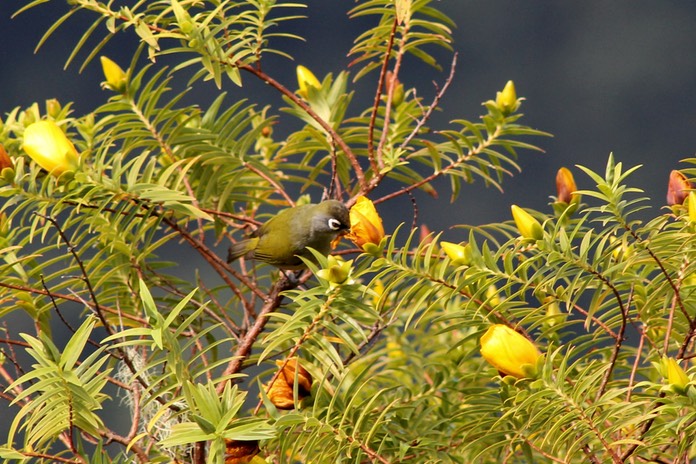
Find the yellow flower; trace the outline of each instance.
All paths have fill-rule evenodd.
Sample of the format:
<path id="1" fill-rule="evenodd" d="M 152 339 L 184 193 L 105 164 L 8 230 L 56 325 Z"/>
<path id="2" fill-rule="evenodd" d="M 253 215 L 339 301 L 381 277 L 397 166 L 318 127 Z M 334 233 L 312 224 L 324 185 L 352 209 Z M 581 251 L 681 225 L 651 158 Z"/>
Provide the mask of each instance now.
<path id="1" fill-rule="evenodd" d="M 308 371 L 299 364 L 296 358 L 290 358 L 287 362 L 283 361 L 275 361 L 279 368 L 285 364 L 285 366 L 270 387 L 266 391 L 268 397 L 273 404 L 279 409 L 287 410 L 294 408 L 293 386 L 295 379 L 295 374 L 297 370 L 298 394 L 298 401 L 310 395 L 311 392 L 312 378 Z"/>
<path id="2" fill-rule="evenodd" d="M 126 89 L 127 79 L 126 72 L 116 63 L 110 59 L 101 55 L 100 59 L 103 71 L 106 81 L 106 87 L 118 93 L 124 93 Z"/>
<path id="3" fill-rule="evenodd" d="M 450 259 L 452 264 L 456 266 L 465 265 L 470 265 L 472 259 L 471 252 L 471 247 L 467 244 L 463 246 L 461 245 L 443 241 L 440 245 Z"/>
<path id="4" fill-rule="evenodd" d="M 508 326 L 500 324 L 495 324 L 489 328 L 480 340 L 481 348 L 481 354 L 485 360 L 503 374 L 513 376 L 517 378 L 533 377 L 536 373 L 536 364 L 541 356 L 540 352 L 532 342 Z"/>
<path id="5" fill-rule="evenodd" d="M 575 193 L 577 190 L 577 186 L 572 173 L 569 169 L 563 167 L 558 170 L 556 178 L 557 196 L 557 201 L 569 204 L 579 202 L 580 196 Z"/>
<path id="6" fill-rule="evenodd" d="M 496 104 L 503 114 L 507 115 L 517 110 L 519 106 L 515 86 L 513 81 L 509 80 L 504 87 L 502 91 L 496 93 Z"/>
<path id="7" fill-rule="evenodd" d="M 679 393 L 685 392 L 690 380 L 687 374 L 679 364 L 676 359 L 664 356 L 661 360 L 658 367 L 661 373 L 668 383 L 670 387 L 674 388 Z"/>
<path id="8" fill-rule="evenodd" d="M 317 276 L 329 282 L 331 288 L 334 288 L 335 286 L 344 284 L 349 285 L 355 282 L 349 277 L 352 269 L 352 260 L 348 261 L 345 261 L 332 255 L 329 255 L 328 260 L 327 267 L 318 271 Z"/>
<path id="9" fill-rule="evenodd" d="M 678 205 L 682 205 L 692 187 L 692 186 L 684 174 L 677 170 L 672 170 L 669 177 L 667 196 L 667 203 L 669 206 Z"/>
<path id="10" fill-rule="evenodd" d="M 350 210 L 351 231 L 346 235 L 355 245 L 366 250 L 365 246 L 370 244 L 375 245 L 379 245 L 385 234 L 381 218 L 377 212 L 372 201 L 361 195 Z"/>
<path id="11" fill-rule="evenodd" d="M 544 320 L 544 324 L 548 327 L 552 327 L 560 323 L 564 322 L 566 318 L 564 313 L 561 311 L 558 301 L 553 297 L 547 297 L 543 299 L 543 303 L 547 304 L 546 309 L 546 316 Z"/>
<path id="12" fill-rule="evenodd" d="M 47 120 L 31 123 L 24 131 L 24 138 L 23 149 L 37 164 L 50 173 L 57 176 L 68 170 L 76 170 L 78 162 L 78 153 L 74 146 L 55 122 Z"/>
<path id="13" fill-rule="evenodd" d="M 521 208 L 512 204 L 511 209 L 514 221 L 522 237 L 526 239 L 535 240 L 541 240 L 543 237 L 543 230 L 539 222 L 530 214 Z"/>
<path id="14" fill-rule="evenodd" d="M 692 223 L 696 223 L 696 192 L 692 191 L 691 191 L 688 196 L 688 217 L 690 222 Z"/>
<path id="15" fill-rule="evenodd" d="M 627 260 L 633 256 L 633 246 L 628 244 L 625 237 L 619 240 L 616 236 L 612 235 L 609 238 L 610 245 L 614 245 L 620 241 L 619 245 L 616 245 L 612 251 L 612 257 L 614 261 Z"/>
<path id="16" fill-rule="evenodd" d="M 299 65 L 296 69 L 299 88 L 298 92 L 303 98 L 308 99 L 308 88 L 313 87 L 316 89 L 321 89 L 321 83 L 311 71 L 307 68 L 305 66 Z"/>

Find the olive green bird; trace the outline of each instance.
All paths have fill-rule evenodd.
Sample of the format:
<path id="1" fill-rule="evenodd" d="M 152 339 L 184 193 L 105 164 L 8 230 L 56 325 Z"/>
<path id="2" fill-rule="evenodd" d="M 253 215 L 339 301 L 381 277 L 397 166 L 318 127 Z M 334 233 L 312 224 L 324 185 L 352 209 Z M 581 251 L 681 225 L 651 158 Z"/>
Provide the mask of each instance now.
<path id="1" fill-rule="evenodd" d="M 285 209 L 267 221 L 247 239 L 239 241 L 230 247 L 227 261 L 231 262 L 241 257 L 258 260 L 283 269 L 294 270 L 305 268 L 302 258 L 313 260 L 313 256 L 307 248 L 311 248 L 326 256 L 331 250 L 331 242 L 340 234 L 347 232 L 350 228 L 349 209 L 338 200 L 327 200 L 317 204 L 308 204 Z"/>

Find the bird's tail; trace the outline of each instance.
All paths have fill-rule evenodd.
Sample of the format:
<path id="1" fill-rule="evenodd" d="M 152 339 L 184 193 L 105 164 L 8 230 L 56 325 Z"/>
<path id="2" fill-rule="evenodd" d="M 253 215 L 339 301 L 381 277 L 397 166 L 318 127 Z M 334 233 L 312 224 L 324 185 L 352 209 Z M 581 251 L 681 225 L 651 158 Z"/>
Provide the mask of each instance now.
<path id="1" fill-rule="evenodd" d="M 231 245 L 229 249 L 227 258 L 227 262 L 230 263 L 244 256 L 247 257 L 251 256 L 245 256 L 252 253 L 256 245 L 258 238 L 252 238 L 250 239 L 242 240 L 238 242 Z"/>

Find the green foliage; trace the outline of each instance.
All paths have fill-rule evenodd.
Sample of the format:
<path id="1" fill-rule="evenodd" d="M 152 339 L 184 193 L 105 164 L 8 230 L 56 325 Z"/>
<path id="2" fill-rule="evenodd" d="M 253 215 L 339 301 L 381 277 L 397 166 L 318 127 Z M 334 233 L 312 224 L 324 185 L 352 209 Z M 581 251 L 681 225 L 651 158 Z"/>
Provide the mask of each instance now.
<path id="1" fill-rule="evenodd" d="M 268 52 L 286 56 L 285 39 L 298 39 L 282 29 L 304 5 L 269 1 L 141 1 L 125 6 L 88 0 L 72 0 L 41 41 L 79 12 L 92 19 L 66 59 L 71 63 L 96 34 L 104 34 L 82 64 L 87 67 L 108 41 L 133 33 L 142 41 L 126 72 L 126 85 L 89 115 L 73 116 L 71 106 L 53 101 L 7 112 L 0 126 L 0 143 L 12 163 L 1 170 L 0 260 L 0 380 L 11 426 L 0 452 L 3 462 L 243 462 L 257 452 L 256 462 L 281 463 L 374 462 L 460 463 L 479 462 L 688 462 L 696 457 L 696 388 L 691 380 L 696 320 L 694 214 L 678 203 L 644 222 L 636 216 L 651 214 L 640 190 L 629 185 L 632 171 L 610 156 L 604 174 L 578 166 L 594 186 L 579 192 L 587 203 L 553 203 L 547 211 L 527 211 L 544 229 L 538 240 L 521 237 L 513 220 L 481 226 L 451 223 L 467 246 L 466 264 L 454 263 L 440 247 L 440 235 L 402 224 L 382 237 L 379 217 L 353 214 L 352 246 L 345 239 L 331 258 L 319 254 L 296 274 L 245 260 L 227 264 L 224 251 L 280 209 L 329 196 L 353 205 L 365 195 L 384 213 L 391 200 L 408 194 L 416 202 L 448 181 L 451 201 L 477 179 L 496 188 L 518 169 L 517 153 L 534 151 L 544 133 L 522 125 L 522 114 L 487 98 L 482 115 L 473 121 L 456 114 L 445 127 L 428 127 L 455 74 L 456 56 L 431 102 L 401 84 L 407 53 L 439 70 L 433 49 L 451 50 L 451 21 L 428 0 L 361 1 L 347 14 L 376 20 L 353 42 L 353 68 L 326 75 L 300 96 L 262 65 Z M 534 342 L 542 353 L 534 379 L 500 375 L 480 356 L 480 336 L 493 324 L 505 324 Z M 79 169 L 56 177 L 43 171 L 22 149 L 25 128 L 39 120 L 55 120 L 80 153 Z M 230 102 L 223 91 L 206 109 L 188 103 L 187 87 L 212 79 L 219 88 L 257 78 L 277 91 L 280 108 L 259 107 L 254 100 Z M 372 105 L 356 109 L 353 83 L 359 79 L 373 83 Z M 298 121 L 300 127 L 289 134 L 274 134 L 274 123 L 283 117 Z M 145 58 L 172 54 L 178 63 L 169 69 Z M 45 1 L 38 0 L 20 9 L 25 15 Z M 116 416 L 130 424 L 121 433 Z M 664 357 L 677 359 L 669 372 Z"/>

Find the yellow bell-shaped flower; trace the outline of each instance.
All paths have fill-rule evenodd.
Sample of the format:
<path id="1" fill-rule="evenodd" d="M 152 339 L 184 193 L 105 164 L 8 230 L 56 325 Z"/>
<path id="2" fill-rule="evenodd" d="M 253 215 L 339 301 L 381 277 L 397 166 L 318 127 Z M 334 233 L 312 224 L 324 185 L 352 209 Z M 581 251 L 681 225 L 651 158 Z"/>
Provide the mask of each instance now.
<path id="1" fill-rule="evenodd" d="M 350 220 L 351 226 L 350 233 L 346 235 L 354 244 L 363 249 L 371 244 L 378 245 L 385 236 L 385 233 L 381 218 L 377 212 L 373 202 L 366 197 L 360 196 L 350 210 Z"/>
<path id="2" fill-rule="evenodd" d="M 536 373 L 536 363 L 542 355 L 534 344 L 518 332 L 503 324 L 495 324 L 489 328 L 480 340 L 482 357 L 504 375 L 509 375 L 518 378 L 534 377 Z"/>
<path id="3" fill-rule="evenodd" d="M 24 130 L 24 136 L 23 149 L 37 164 L 50 173 L 55 176 L 60 176 L 63 172 L 76 169 L 78 164 L 78 153 L 74 146 L 61 129 L 55 122 L 48 120 L 43 120 L 31 124 Z"/>
<path id="4" fill-rule="evenodd" d="M 298 92 L 303 98 L 308 99 L 308 88 L 313 87 L 316 89 L 321 89 L 321 83 L 313 73 L 309 69 L 302 65 L 298 65 L 296 69 L 297 77 L 299 88 Z"/>

